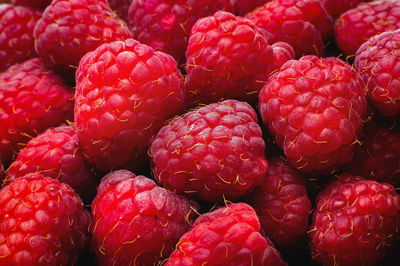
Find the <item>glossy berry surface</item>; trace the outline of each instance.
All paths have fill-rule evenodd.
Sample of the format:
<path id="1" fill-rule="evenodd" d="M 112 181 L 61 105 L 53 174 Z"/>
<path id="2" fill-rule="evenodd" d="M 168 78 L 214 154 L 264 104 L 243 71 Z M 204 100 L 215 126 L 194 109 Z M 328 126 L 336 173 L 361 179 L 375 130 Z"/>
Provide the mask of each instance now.
<path id="1" fill-rule="evenodd" d="M 198 196 L 207 201 L 222 201 L 224 197 L 228 199 L 238 198 L 252 191 L 255 187 L 263 182 L 268 165 L 264 155 L 265 146 L 257 120 L 255 111 L 246 103 L 233 100 L 227 100 L 222 102 L 208 105 L 187 113 L 174 119 L 161 129 L 154 138 L 150 147 L 150 154 L 152 158 L 153 172 L 156 179 L 163 186 L 178 193 L 184 193 L 190 196 Z"/>
<path id="2" fill-rule="evenodd" d="M 337 181 L 331 184 L 319 194 L 316 200 L 316 209 L 313 216 L 313 223 L 310 230 L 311 248 L 313 258 L 325 265 L 376 265 L 388 252 L 398 237 L 398 231 L 400 215 L 400 197 L 396 192 L 394 187 L 385 183 L 381 184 L 371 180 L 365 180 L 360 177 L 342 174 Z"/>
<path id="3" fill-rule="evenodd" d="M 181 237 L 176 249 L 171 255 L 165 265 L 167 266 L 176 265 L 201 265 L 210 262 L 216 265 L 269 265 L 274 266 L 283 265 L 287 265 L 282 259 L 280 255 L 271 242 L 260 234 L 260 226 L 258 218 L 254 210 L 248 205 L 244 203 L 237 203 L 218 208 L 217 210 L 201 215 L 195 222 L 192 229 Z"/>
<path id="4" fill-rule="evenodd" d="M 91 226 L 92 240 L 92 246 L 101 265 L 151 265 L 168 257 L 183 234 L 190 229 L 190 225 L 195 209 L 191 210 L 193 203 L 184 198 L 157 186 L 155 182 L 143 176 L 138 176 L 126 170 L 119 170 L 107 174 L 102 180 L 96 197 L 92 205 L 93 222 Z"/>
<path id="5" fill-rule="evenodd" d="M 61 126 L 59 127 L 51 128 L 40 134 L 36 137 L 30 140 L 24 148 L 19 152 L 17 157 L 7 170 L 7 174 L 5 179 L 5 183 L 9 183 L 17 178 L 29 173 L 39 173 L 55 179 L 70 186 L 84 199 L 94 195 L 96 188 L 96 177 L 91 165 L 86 162 L 82 153 L 78 145 L 78 140 L 75 129 L 70 126 Z"/>
<path id="6" fill-rule="evenodd" d="M 44 66 L 43 62 L 38 57 L 10 67 L 7 71 L 0 74 L 0 150 L 2 159 L 5 164 L 11 163 L 14 155 L 33 137 L 50 127 L 55 126 L 67 120 L 72 120 L 73 98 L 73 93 L 71 88 L 65 85 L 63 79 L 56 73 Z"/>
<path id="7" fill-rule="evenodd" d="M 371 103 L 379 110 L 381 114 L 388 116 L 395 116 L 400 113 L 400 45 L 400 30 L 390 31 L 371 37 L 368 41 L 361 45 L 356 54 L 354 66 L 357 71 L 366 85 L 368 90 L 368 97 Z"/>
<path id="8" fill-rule="evenodd" d="M 29 7 L 19 6 L 15 6 L 8 4 L 0 4 L 0 72 L 4 71 L 9 67 L 17 63 L 20 63 L 37 55 L 34 48 L 34 39 L 32 35 L 35 26 L 41 15 L 40 11 Z"/>
<path id="9" fill-rule="evenodd" d="M 79 253 L 85 246 L 88 240 L 88 228 L 90 221 L 90 215 L 83 207 L 83 203 L 77 194 L 67 185 L 60 183 L 56 180 L 39 174 L 29 174 L 14 181 L 0 190 L 0 264 L 5 265 L 70 265 L 75 263 Z"/>
<path id="10" fill-rule="evenodd" d="M 128 38 L 125 42 L 120 41 L 102 45 L 94 51 L 87 54 L 81 61 L 76 74 L 77 87 L 76 89 L 75 120 L 79 142 L 86 159 L 100 170 L 109 170 L 119 167 L 135 168 L 140 166 L 145 157 L 151 138 L 162 126 L 166 120 L 180 111 L 183 105 L 183 81 L 175 60 L 170 56 L 161 52 L 155 51 L 150 47 Z"/>
<path id="11" fill-rule="evenodd" d="M 362 118 L 366 109 L 366 90 L 363 83 L 353 68 L 347 63 L 337 58 L 332 57 L 326 58 L 319 58 L 315 56 L 305 56 L 297 60 L 290 60 L 277 72 L 271 77 L 259 96 L 259 109 L 264 123 L 275 137 L 278 145 L 282 147 L 291 164 L 300 170 L 305 171 L 317 170 L 324 171 L 330 171 L 352 159 L 354 150 L 353 143 L 356 139 L 362 127 Z"/>

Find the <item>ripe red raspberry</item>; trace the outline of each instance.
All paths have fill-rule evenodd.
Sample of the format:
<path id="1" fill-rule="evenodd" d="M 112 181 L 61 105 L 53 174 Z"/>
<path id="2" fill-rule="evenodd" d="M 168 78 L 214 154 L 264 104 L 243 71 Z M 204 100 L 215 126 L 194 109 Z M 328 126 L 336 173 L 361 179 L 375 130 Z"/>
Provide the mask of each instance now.
<path id="1" fill-rule="evenodd" d="M 34 58 L 23 63 L 12 66 L 6 71 L 0 74 L 0 152 L 3 161 L 6 165 L 12 161 L 13 153 L 17 153 L 21 147 L 31 138 L 50 127 L 55 126 L 63 122 L 67 119 L 72 119 L 73 95 L 71 88 L 67 87 L 60 76 L 45 67 L 40 59 Z"/>
<path id="2" fill-rule="evenodd" d="M 96 181 L 94 173 L 91 166 L 85 161 L 82 153 L 78 146 L 78 139 L 74 128 L 70 126 L 59 126 L 61 127 L 51 128 L 29 141 L 25 147 L 19 153 L 16 159 L 8 169 L 5 182 L 8 183 L 17 178 L 29 173 L 42 173 L 49 177 L 56 179 L 71 186 L 83 199 L 93 199 L 89 196 L 94 196 L 96 187 Z"/>
<path id="3" fill-rule="evenodd" d="M 151 138 L 162 126 L 167 119 L 181 111 L 183 104 L 183 79 L 177 67 L 176 61 L 170 56 L 161 52 L 155 51 L 150 47 L 128 38 L 125 42 L 119 41 L 103 45 L 83 57 L 76 74 L 76 84 L 75 119 L 79 141 L 87 160 L 96 165 L 99 170 L 110 170 L 117 167 L 126 167 L 132 170 L 140 166 L 145 157 Z"/>
<path id="4" fill-rule="evenodd" d="M 37 174 L 30 174 L 15 180 L 0 190 L 0 265 L 73 265 L 77 259 L 78 254 L 86 245 L 88 238 L 87 232 L 90 221 L 90 214 L 83 208 L 83 204 L 80 198 L 68 185 L 60 183 L 54 179 Z"/>
<path id="5" fill-rule="evenodd" d="M 336 20 L 334 28 L 335 34 L 336 42 L 341 51 L 346 55 L 354 55 L 359 47 L 371 37 L 382 32 L 395 30 L 400 27 L 400 1 L 394 0 L 378 0 L 370 3 L 362 3 L 355 8 L 351 9 L 344 13 Z"/>
<path id="6" fill-rule="evenodd" d="M 254 10 L 258 7 L 260 7 L 265 4 L 265 3 L 271 1 L 269 0 L 230 0 L 231 8 L 234 14 L 241 16 L 243 16 L 248 13 Z"/>
<path id="7" fill-rule="evenodd" d="M 312 256 L 318 261 L 326 265 L 376 265 L 383 258 L 393 243 L 398 237 L 398 232 L 400 221 L 400 197 L 396 192 L 394 187 L 388 184 L 381 184 L 371 180 L 367 180 L 347 174 L 339 176 L 339 180 L 331 184 L 319 194 L 316 200 L 317 206 L 313 216 L 313 223 L 310 231 Z"/>
<path id="8" fill-rule="evenodd" d="M 149 151 L 153 161 L 153 172 L 156 179 L 163 186 L 178 193 L 184 193 L 189 195 L 198 196 L 207 201 L 220 201 L 225 197 L 233 200 L 250 192 L 263 182 L 267 168 L 267 162 L 264 156 L 265 144 L 262 135 L 261 129 L 257 123 L 257 117 L 255 111 L 246 103 L 233 100 L 227 100 L 222 102 L 208 105 L 187 113 L 181 117 L 177 117 L 159 131 L 153 140 Z"/>
<path id="9" fill-rule="evenodd" d="M 92 204 L 93 221 L 90 229 L 93 235 L 92 244 L 101 265 L 150 265 L 169 256 L 182 235 L 190 229 L 190 223 L 196 210 L 190 205 L 194 205 L 183 197 L 157 186 L 155 182 L 143 176 L 138 176 L 126 170 L 119 170 L 108 174 L 102 179 L 97 195 Z"/>
<path id="10" fill-rule="evenodd" d="M 165 265 L 167 266 L 176 265 L 205 265 L 208 263 L 215 265 L 269 265 L 274 266 L 287 265 L 282 259 L 280 255 L 271 242 L 260 234 L 260 224 L 257 216 L 254 210 L 248 205 L 244 203 L 237 203 L 222 207 L 212 212 L 201 215 L 195 222 L 193 228 L 181 237 L 175 251 L 173 252 Z"/>
<path id="11" fill-rule="evenodd" d="M 285 62 L 294 57 L 293 51 L 290 45 L 281 42 L 274 45 L 269 45 L 261 30 L 256 27 L 251 21 L 241 17 L 236 17 L 230 13 L 220 11 L 211 16 L 198 20 L 192 29 L 186 54 L 187 61 L 186 66 L 187 76 L 185 86 L 188 106 L 195 106 L 199 103 L 212 103 L 224 99 L 236 99 L 255 103 L 259 92 L 265 83 L 270 73 L 278 69 Z"/>
<path id="12" fill-rule="evenodd" d="M 131 34 L 125 23 L 116 16 L 111 10 L 106 0 L 53 0 L 50 5 L 46 8 L 41 18 L 38 22 L 34 30 L 35 48 L 38 53 L 43 59 L 45 63 L 49 66 L 71 71 L 77 67 L 82 56 L 86 53 L 95 49 L 101 44 L 119 40 L 124 40 L 131 37 Z"/>
<path id="13" fill-rule="evenodd" d="M 259 95 L 259 108 L 264 124 L 268 125 L 270 131 L 276 138 L 277 144 L 282 147 L 291 164 L 302 171 L 321 170 L 325 172 L 333 170 L 341 164 L 349 162 L 352 158 L 354 148 L 352 144 L 356 139 L 362 126 L 362 116 L 366 109 L 366 90 L 364 85 L 353 68 L 347 63 L 335 57 L 321 58 L 312 55 L 303 57 L 298 60 L 292 60 L 283 65 L 281 69 L 272 76 Z"/>
<path id="14" fill-rule="evenodd" d="M 400 113 L 400 46 L 397 44 L 400 43 L 400 30 L 385 32 L 381 34 L 373 36 L 358 49 L 354 63 L 356 71 L 359 73 L 362 79 L 367 86 L 370 101 L 383 115 L 390 116 L 394 116 Z"/>
<path id="15" fill-rule="evenodd" d="M 400 186 L 400 134 L 399 127 L 394 127 L 390 124 L 378 121 L 377 121 L 378 118 L 366 124 L 359 140 L 360 145 L 356 145 L 355 155 L 353 159 L 346 168 L 346 171 L 356 175 L 375 180 L 379 182 L 388 182 L 396 187 Z"/>
<path id="16" fill-rule="evenodd" d="M 51 3 L 51 0 L 11 0 L 12 4 L 15 5 L 27 6 L 37 8 L 43 9 Z"/>
<path id="17" fill-rule="evenodd" d="M 293 46 L 297 58 L 307 54 L 314 54 L 322 56 L 324 52 L 324 45 L 323 40 L 328 40 L 332 35 L 333 20 L 327 13 L 324 7 L 319 1 L 311 0 L 298 1 L 294 0 L 273 0 L 266 3 L 252 12 L 248 13 L 245 17 L 251 20 L 259 27 L 263 29 L 267 32 L 269 44 L 279 41 L 283 41 L 288 43 Z"/>
<path id="18" fill-rule="evenodd" d="M 131 4 L 132 0 L 108 0 L 109 6 L 110 6 L 112 10 L 114 10 L 117 14 L 123 21 L 127 23 L 129 22 L 129 18 L 128 14 L 129 8 Z"/>
<path id="19" fill-rule="evenodd" d="M 358 5 L 363 2 L 368 2 L 372 0 L 320 0 L 324 6 L 328 13 L 330 15 L 334 18 L 336 18 L 348 10 L 354 8 Z"/>
<path id="20" fill-rule="evenodd" d="M 151 46 L 153 49 L 162 51 L 170 54 L 180 63 L 184 62 L 184 57 L 187 46 L 190 33 L 192 27 L 198 19 L 214 14 L 215 12 L 224 8 L 223 0 L 155 0 L 151 1 L 139 0 L 132 0 L 129 12 L 130 28 L 134 38 L 140 42 Z"/>
<path id="21" fill-rule="evenodd" d="M 274 157 L 268 160 L 268 170 L 264 182 L 261 186 L 257 187 L 250 197 L 251 204 L 259 216 L 260 222 L 265 234 L 277 244 L 281 246 L 286 246 L 296 244 L 301 238 L 305 236 L 308 226 L 308 221 L 311 208 L 311 203 L 307 195 L 306 187 L 306 181 L 305 177 L 286 161 L 279 157 Z"/>
<path id="22" fill-rule="evenodd" d="M 0 4 L 0 72 L 4 71 L 9 67 L 13 65 L 24 61 L 35 56 L 36 54 L 34 47 L 34 40 L 32 36 L 34 28 L 41 15 L 41 11 L 27 7 L 19 6 L 15 6 L 8 4 Z"/>

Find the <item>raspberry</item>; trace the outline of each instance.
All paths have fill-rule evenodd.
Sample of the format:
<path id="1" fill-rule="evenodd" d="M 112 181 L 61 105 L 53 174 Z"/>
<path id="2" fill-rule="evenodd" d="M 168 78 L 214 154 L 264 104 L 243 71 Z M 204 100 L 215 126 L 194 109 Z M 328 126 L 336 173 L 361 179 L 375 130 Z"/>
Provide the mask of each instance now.
<path id="1" fill-rule="evenodd" d="M 303 171 L 317 170 L 321 172 L 327 172 L 333 170 L 352 159 L 354 148 L 352 144 L 356 139 L 362 126 L 362 117 L 366 109 L 366 91 L 363 83 L 353 68 L 347 63 L 335 57 L 321 58 L 309 55 L 296 60 L 289 61 L 283 65 L 281 69 L 272 76 L 259 94 L 259 108 L 264 124 L 268 125 L 270 131 L 276 138 L 277 144 L 282 147 L 291 164 Z"/>
<path id="2" fill-rule="evenodd" d="M 347 11 L 347 10 L 355 8 L 356 6 L 363 2 L 368 2 L 372 0 L 320 0 L 324 6 L 328 13 L 330 15 L 334 18 L 340 17 L 339 16 L 343 13 Z"/>
<path id="3" fill-rule="evenodd" d="M 187 76 L 185 86 L 187 94 L 187 102 L 189 106 L 195 106 L 199 103 L 213 103 L 223 98 L 228 99 L 232 98 L 253 103 L 257 102 L 257 95 L 265 83 L 270 73 L 276 70 L 285 62 L 294 57 L 292 48 L 287 43 L 278 43 L 274 45 L 269 45 L 263 33 L 250 21 L 241 17 L 236 17 L 230 13 L 220 11 L 211 16 L 198 20 L 192 29 L 186 54 L 187 61 L 186 66 Z"/>
<path id="4" fill-rule="evenodd" d="M 356 70 L 360 75 L 362 79 L 367 86 L 370 101 L 383 115 L 390 116 L 394 116 L 400 113 L 400 62 L 399 58 L 400 54 L 400 46 L 397 44 L 400 43 L 400 30 L 390 32 L 386 32 L 372 37 L 359 48 L 357 52 L 354 64 Z"/>
<path id="5" fill-rule="evenodd" d="M 11 0 L 12 4 L 15 5 L 27 6 L 37 8 L 43 9 L 48 6 L 51 2 L 51 0 Z"/>
<path id="6" fill-rule="evenodd" d="M 198 19 L 214 14 L 217 11 L 224 8 L 223 0 L 155 0 L 151 1 L 139 0 L 132 0 L 129 12 L 130 27 L 134 38 L 140 42 L 148 45 L 152 47 L 156 50 L 160 50 L 170 54 L 180 63 L 184 62 L 184 57 L 187 46 L 189 35 L 192 27 Z"/>
<path id="7" fill-rule="evenodd" d="M 268 42 L 273 43 L 279 41 L 283 41 L 288 43 L 293 46 L 297 58 L 307 54 L 323 55 L 324 51 L 324 47 L 323 40 L 328 40 L 332 35 L 332 26 L 333 20 L 327 13 L 324 7 L 320 2 L 313 0 L 295 1 L 297 0 L 273 0 L 266 3 L 252 12 L 248 13 L 245 17 L 251 20 L 259 27 L 265 30 L 268 35 Z"/>
<path id="8" fill-rule="evenodd" d="M 265 180 L 261 186 L 257 187 L 250 197 L 252 205 L 259 216 L 260 222 L 265 234 L 269 237 L 276 243 L 281 246 L 286 246 L 295 244 L 301 237 L 305 236 L 308 226 L 309 215 L 311 208 L 311 203 L 307 195 L 306 186 L 306 180 L 304 176 L 284 160 L 278 157 L 274 157 L 268 160 L 269 164 Z"/>
<path id="9" fill-rule="evenodd" d="M 157 186 L 155 182 L 143 176 L 138 176 L 126 170 L 120 170 L 107 174 L 102 180 L 96 197 L 92 205 L 93 221 L 91 227 L 93 248 L 101 265 L 152 265 L 159 260 L 169 256 L 181 236 L 190 229 L 190 221 L 194 213 L 190 202 L 183 197 Z"/>
<path id="10" fill-rule="evenodd" d="M 117 18 L 108 5 L 107 1 L 103 0 L 54 0 L 46 9 L 37 24 L 34 30 L 35 48 L 38 53 L 43 59 L 48 66 L 55 67 L 65 71 L 70 71 L 78 66 L 81 57 L 86 53 L 95 49 L 101 44 L 119 40 L 123 40 L 131 37 L 131 34 L 123 21 Z"/>
<path id="11" fill-rule="evenodd" d="M 398 187 L 400 184 L 400 135 L 399 128 L 386 123 L 382 122 L 380 118 L 377 118 L 366 124 L 360 138 L 360 145 L 357 146 L 353 160 L 348 165 L 345 169 L 349 173 L 378 181 L 379 182 L 386 182 Z"/>
<path id="12" fill-rule="evenodd" d="M 257 117 L 255 111 L 246 103 L 233 100 L 227 100 L 222 102 L 208 105 L 187 113 L 182 117 L 177 117 L 161 129 L 153 139 L 150 149 L 153 165 L 153 172 L 156 179 L 163 186 L 178 193 L 184 193 L 189 195 L 198 196 L 207 201 L 221 201 L 223 197 L 234 199 L 251 192 L 255 186 L 259 185 L 263 182 L 267 168 L 267 162 L 264 156 L 265 145 L 262 135 L 261 129 L 257 123 Z"/>
<path id="13" fill-rule="evenodd" d="M 4 71 L 13 64 L 22 62 L 36 55 L 34 47 L 34 40 L 32 36 L 34 28 L 41 15 L 40 11 L 28 7 L 18 6 L 14 6 L 7 4 L 0 4 L 0 72 Z"/>
<path id="14" fill-rule="evenodd" d="M 131 4 L 132 0 L 108 0 L 109 6 L 110 6 L 112 10 L 114 10 L 117 14 L 124 22 L 128 23 L 129 21 L 128 11 Z"/>
<path id="15" fill-rule="evenodd" d="M 68 186 L 54 179 L 37 174 L 30 174 L 15 180 L 0 190 L 0 265 L 73 265 L 77 258 L 78 254 L 84 247 L 88 239 L 87 231 L 90 221 L 90 215 L 83 207 L 83 203 L 77 194 Z"/>
<path id="16" fill-rule="evenodd" d="M 248 204 L 240 203 L 227 205 L 212 212 L 202 215 L 196 220 L 192 229 L 181 237 L 176 249 L 171 255 L 169 259 L 165 265 L 205 265 L 209 263 L 213 265 L 269 265 L 274 266 L 283 265 L 287 265 L 282 259 L 279 253 L 268 239 L 266 239 L 259 233 L 260 227 L 259 221 L 255 212 Z"/>
<path id="17" fill-rule="evenodd" d="M 336 41 L 339 48 L 345 55 L 354 55 L 359 47 L 371 37 L 382 32 L 395 30 L 400 27 L 400 1 L 394 0 L 379 0 L 369 3 L 362 3 L 355 8 L 351 9 L 344 13 L 336 20 L 334 28 Z"/>
<path id="18" fill-rule="evenodd" d="M 75 119 L 80 145 L 87 160 L 96 165 L 99 170 L 109 170 L 119 167 L 126 167 L 132 169 L 138 168 L 144 159 L 152 136 L 161 128 L 166 119 L 178 113 L 183 105 L 183 79 L 177 67 L 176 61 L 170 56 L 161 52 L 155 51 L 150 47 L 128 38 L 125 42 L 119 41 L 102 45 L 82 58 L 76 74 L 76 84 Z"/>
<path id="19" fill-rule="evenodd" d="M 55 126 L 63 122 L 67 119 L 72 119 L 73 97 L 72 89 L 64 85 L 62 78 L 52 71 L 45 67 L 40 59 L 34 58 L 11 67 L 6 71 L 0 74 L 0 152 L 3 161 L 6 165 L 12 161 L 13 153 L 17 153 L 21 147 L 31 138 L 50 127 Z"/>
<path id="20" fill-rule="evenodd" d="M 388 184 L 380 184 L 371 180 L 365 180 L 360 177 L 343 174 L 338 180 L 330 185 L 319 194 L 316 200 L 317 206 L 313 216 L 313 223 L 310 231 L 312 256 L 318 261 L 326 265 L 376 265 L 384 256 L 398 236 L 400 212 L 400 197 L 396 192 L 394 187 Z"/>
<path id="21" fill-rule="evenodd" d="M 51 128 L 29 141 L 26 146 L 19 153 L 16 159 L 7 170 L 7 174 L 5 182 L 7 183 L 17 178 L 29 173 L 43 173 L 47 176 L 58 180 L 69 185 L 84 199 L 89 199 L 93 195 L 96 188 L 96 179 L 90 165 L 85 162 L 83 155 L 78 146 L 78 141 L 75 129 L 70 126 L 59 126 L 61 127 Z"/>

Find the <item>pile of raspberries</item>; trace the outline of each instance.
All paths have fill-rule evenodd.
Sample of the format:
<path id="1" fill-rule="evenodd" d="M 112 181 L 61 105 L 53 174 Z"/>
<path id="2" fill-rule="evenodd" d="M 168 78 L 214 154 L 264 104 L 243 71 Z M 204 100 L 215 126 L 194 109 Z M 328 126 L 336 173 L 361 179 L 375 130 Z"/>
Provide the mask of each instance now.
<path id="1" fill-rule="evenodd" d="M 261 266 L 308 265 L 354 266 L 359 265 L 400 265 L 400 73 L 400 0 L 17 0 L 0 0 L 0 265 L 166 265 L 170 266 L 237 265 Z"/>

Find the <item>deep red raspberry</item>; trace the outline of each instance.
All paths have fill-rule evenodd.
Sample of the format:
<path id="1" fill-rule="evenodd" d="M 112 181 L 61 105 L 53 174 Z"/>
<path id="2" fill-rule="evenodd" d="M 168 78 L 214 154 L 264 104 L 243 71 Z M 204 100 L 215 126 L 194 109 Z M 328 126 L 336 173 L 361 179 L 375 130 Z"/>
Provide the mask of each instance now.
<path id="1" fill-rule="evenodd" d="M 349 10 L 341 15 L 336 21 L 334 26 L 336 42 L 341 51 L 346 55 L 354 55 L 359 47 L 371 37 L 377 34 L 398 29 L 400 26 L 400 1 L 394 0 L 379 0 L 369 3 L 362 3 L 355 8 Z"/>
<path id="2" fill-rule="evenodd" d="M 334 18 L 336 18 L 348 10 L 354 8 L 358 5 L 363 2 L 368 2 L 372 0 L 320 0 L 324 6 L 328 13 L 330 15 Z"/>
<path id="3" fill-rule="evenodd" d="M 11 0 L 12 4 L 15 5 L 27 6 L 37 8 L 43 9 L 51 3 L 51 0 Z"/>
<path id="4" fill-rule="evenodd" d="M 86 245 L 88 238 L 88 228 L 90 221 L 90 214 L 83 208 L 83 204 L 80 198 L 68 185 L 60 183 L 54 179 L 37 174 L 31 174 L 18 178 L 0 190 L 0 265 L 73 265 L 77 259 L 78 254 Z"/>
<path id="5" fill-rule="evenodd" d="M 41 11 L 27 7 L 19 6 L 15 6 L 7 4 L 0 4 L 0 72 L 4 71 L 13 64 L 22 62 L 37 55 L 34 48 L 34 40 L 32 36 L 34 28 L 41 15 Z"/>
<path id="6" fill-rule="evenodd" d="M 165 265 L 167 266 L 176 265 L 205 265 L 209 263 L 213 265 L 269 265 L 274 266 L 287 265 L 282 259 L 278 251 L 274 248 L 273 244 L 259 233 L 260 225 L 258 218 L 255 212 L 248 204 L 240 203 L 227 205 L 212 212 L 201 215 L 196 221 L 192 229 L 181 237 L 175 251 L 173 252 Z"/>
<path id="7" fill-rule="evenodd" d="M 321 58 L 314 56 L 305 56 L 297 60 L 292 60 L 283 65 L 281 69 L 272 76 L 259 95 L 259 108 L 264 124 L 268 125 L 270 131 L 276 137 L 276 141 L 283 149 L 286 156 L 295 167 L 303 171 L 318 170 L 325 172 L 333 170 L 341 164 L 349 162 L 352 158 L 354 148 L 352 144 L 356 139 L 362 126 L 362 117 L 366 109 L 366 88 L 351 65 L 335 57 Z"/>
<path id="8" fill-rule="evenodd" d="M 106 0 L 54 0 L 45 10 L 42 17 L 38 22 L 34 30 L 35 48 L 38 53 L 43 59 L 45 63 L 49 66 L 71 71 L 77 67 L 82 56 L 86 53 L 95 49 L 101 44 L 119 40 L 124 40 L 131 37 L 129 30 L 125 23 L 116 16 L 111 10 Z"/>
<path id="9" fill-rule="evenodd" d="M 241 16 L 243 16 L 248 13 L 265 4 L 265 3 L 271 1 L 269 0 L 230 0 L 231 4 L 234 14 Z"/>
<path id="10" fill-rule="evenodd" d="M 251 20 L 259 27 L 267 31 L 268 41 L 272 43 L 279 41 L 287 42 L 292 45 L 297 57 L 308 54 L 315 54 L 321 56 L 324 54 L 324 47 L 323 40 L 328 40 L 332 35 L 333 20 L 319 1 L 311 0 L 298 1 L 294 0 L 273 0 L 266 3 L 252 12 L 248 13 L 245 17 Z"/>
<path id="11" fill-rule="evenodd" d="M 188 195 L 198 196 L 207 201 L 220 201 L 224 198 L 234 199 L 251 192 L 255 186 L 259 185 L 263 182 L 267 168 L 267 162 L 264 156 L 265 145 L 262 135 L 261 129 L 257 123 L 257 117 L 255 111 L 246 103 L 233 100 L 227 100 L 222 102 L 208 105 L 187 113 L 182 117 L 177 117 L 161 129 L 153 139 L 150 149 L 153 165 L 153 172 L 156 179 L 163 186 L 178 193 L 184 193 Z"/>
<path id="12" fill-rule="evenodd" d="M 350 173 L 375 180 L 379 182 L 388 182 L 396 187 L 400 186 L 400 134 L 399 127 L 386 122 L 386 123 L 378 121 L 379 117 L 365 125 L 359 141 L 360 145 L 356 145 L 356 148 L 354 158 L 345 169 Z"/>
<path id="13" fill-rule="evenodd" d="M 307 195 L 306 186 L 306 178 L 292 166 L 282 158 L 278 157 L 273 157 L 268 160 L 268 170 L 264 182 L 261 186 L 257 187 L 250 197 L 251 204 L 259 216 L 261 226 L 267 236 L 273 240 L 277 244 L 281 246 L 286 246 L 296 244 L 296 242 L 306 235 L 311 207 L 311 203 Z"/>
<path id="14" fill-rule="evenodd" d="M 129 10 L 130 27 L 133 34 L 133 38 L 158 50 L 171 54 L 179 63 L 184 63 L 184 57 L 191 29 L 195 22 L 200 18 L 214 14 L 215 12 L 224 8 L 223 0 L 155 0 L 151 1 L 141 0 L 133 0 Z"/>
<path id="15" fill-rule="evenodd" d="M 261 30 L 256 27 L 251 21 L 241 17 L 236 17 L 230 13 L 220 11 L 211 16 L 198 20 L 192 29 L 186 54 L 187 61 L 186 66 L 187 77 L 185 82 L 186 98 L 188 105 L 192 107 L 200 103 L 212 103 L 224 99 L 236 99 L 255 103 L 259 92 L 266 82 L 270 73 L 278 69 L 285 62 L 294 57 L 293 51 L 290 45 L 281 42 L 274 45 L 269 45 Z"/>
<path id="16" fill-rule="evenodd" d="M 108 2 L 112 10 L 114 10 L 117 14 L 123 21 L 127 23 L 129 22 L 129 18 L 128 14 L 129 8 L 131 4 L 132 0 L 108 0 Z"/>
<path id="17" fill-rule="evenodd" d="M 85 161 L 82 153 L 78 146 L 78 139 L 74 128 L 70 126 L 59 126 L 61 127 L 51 128 L 29 141 L 25 147 L 19 153 L 16 159 L 8 169 L 5 182 L 7 183 L 17 178 L 29 173 L 41 173 L 47 176 L 58 180 L 69 185 L 84 199 L 92 200 L 91 196 L 94 196 L 96 188 L 96 182 L 95 175 L 90 165 Z"/>
<path id="18" fill-rule="evenodd" d="M 50 127 L 55 126 L 63 122 L 67 119 L 72 119 L 73 95 L 71 88 L 67 87 L 60 76 L 44 66 L 40 59 L 34 58 L 23 63 L 12 66 L 6 71 L 0 74 L 0 151 L 3 162 L 7 165 L 12 161 L 13 153 L 17 153 L 21 147 L 33 137 Z"/>
<path id="19" fill-rule="evenodd" d="M 394 116 L 400 113 L 400 46 L 398 45 L 400 42 L 400 30 L 386 32 L 372 37 L 359 48 L 357 52 L 354 64 L 356 70 L 360 75 L 362 79 L 367 86 L 370 101 L 383 115 L 390 116 Z"/>
<path id="20" fill-rule="evenodd" d="M 161 52 L 155 51 L 150 47 L 128 38 L 125 42 L 119 41 L 103 45 L 83 57 L 76 74 L 76 84 L 75 119 L 79 141 L 84 154 L 89 162 L 93 163 L 101 170 L 110 170 L 117 167 L 126 167 L 130 169 L 134 169 L 139 166 L 146 156 L 146 152 L 151 138 L 164 124 L 165 120 L 181 111 L 183 104 L 183 79 L 177 67 L 176 61 L 170 56 Z"/>
<path id="21" fill-rule="evenodd" d="M 400 221 L 400 197 L 396 192 L 394 187 L 388 184 L 381 184 L 371 180 L 367 180 L 347 174 L 342 174 L 338 180 L 330 185 L 319 194 L 316 201 L 317 206 L 313 216 L 313 223 L 310 231 L 312 256 L 318 261 L 326 265 L 376 265 L 383 258 L 393 243 L 398 237 L 398 232 Z"/>
<path id="22" fill-rule="evenodd" d="M 103 178 L 99 187 L 97 196 L 92 204 L 93 221 L 91 227 L 93 248 L 101 265 L 152 265 L 158 261 L 168 257 L 183 234 L 190 229 L 190 223 L 196 210 L 190 205 L 194 205 L 183 197 L 157 186 L 155 182 L 143 176 L 138 176 L 126 170 L 120 170 L 110 173 Z"/>

